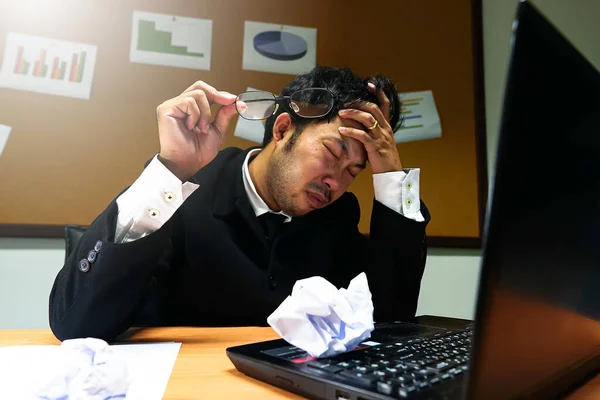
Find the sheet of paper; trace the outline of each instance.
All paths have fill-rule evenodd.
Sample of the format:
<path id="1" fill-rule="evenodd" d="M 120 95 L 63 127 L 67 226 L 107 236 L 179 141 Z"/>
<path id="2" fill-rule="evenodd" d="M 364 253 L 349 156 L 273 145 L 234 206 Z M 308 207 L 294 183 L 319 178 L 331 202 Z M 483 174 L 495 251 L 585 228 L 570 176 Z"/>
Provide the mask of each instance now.
<path id="1" fill-rule="evenodd" d="M 316 66 L 316 51 L 317 29 L 295 26 L 249 21 L 245 21 L 243 56 L 243 69 L 268 72 L 290 74 L 301 74 L 307 72 Z"/>
<path id="2" fill-rule="evenodd" d="M 234 133 L 234 136 L 238 137 L 254 142 L 261 144 L 263 140 L 265 129 L 264 121 L 247 120 L 238 115 L 238 119 Z M 246 91 L 257 91 L 262 89 L 256 89 L 249 86 Z"/>
<path id="3" fill-rule="evenodd" d="M 8 33 L 6 41 L 3 62 L 0 72 L 0 87 L 63 96 L 85 99 L 90 98 L 96 58 L 97 46 L 15 33 Z"/>
<path id="4" fill-rule="evenodd" d="M 11 127 L 9 126 L 4 125 L 0 125 L 0 157 L 5 147 L 9 136 L 11 132 Z"/>
<path id="5" fill-rule="evenodd" d="M 421 91 L 417 92 L 398 93 L 402 103 L 402 107 L 401 111 L 404 118 L 404 122 L 401 128 L 396 131 L 394 135 L 396 143 L 438 138 L 442 136 L 441 121 L 435 103 L 432 91 Z"/>
<path id="6" fill-rule="evenodd" d="M 155 344 L 136 344 L 118 345 L 114 346 L 116 352 L 126 358 L 129 372 L 132 377 L 132 382 L 127 393 L 126 400 L 158 400 L 162 399 L 182 343 L 157 343 Z"/>
<path id="7" fill-rule="evenodd" d="M 162 14 L 139 11 L 134 11 L 130 52 L 130 62 L 204 70 L 210 70 L 211 62 L 212 28 L 212 20 Z"/>
<path id="8" fill-rule="evenodd" d="M 131 382 L 127 392 L 126 400 L 158 400 L 162 399 L 181 345 L 181 343 L 154 343 L 150 344 L 120 344 L 112 346 L 116 354 L 124 358 L 127 365 L 127 369 Z M 25 394 L 30 393 L 36 381 L 36 377 L 46 376 L 57 372 L 47 370 L 59 364 L 56 358 L 61 354 L 59 346 L 26 346 L 0 347 L 0 399 L 32 399 Z"/>

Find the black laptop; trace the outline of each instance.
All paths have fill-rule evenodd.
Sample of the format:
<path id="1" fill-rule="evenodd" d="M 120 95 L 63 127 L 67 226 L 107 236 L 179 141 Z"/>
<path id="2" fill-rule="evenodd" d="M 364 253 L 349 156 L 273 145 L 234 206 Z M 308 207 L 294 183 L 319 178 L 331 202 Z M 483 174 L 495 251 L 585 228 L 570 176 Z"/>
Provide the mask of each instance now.
<path id="1" fill-rule="evenodd" d="M 600 371 L 600 74 L 530 3 L 520 2 L 515 20 L 496 159 L 485 227 L 480 281 L 475 322 L 458 323 L 450 327 L 400 322 L 377 325 L 372 337 L 352 351 L 333 357 L 316 359 L 281 339 L 229 348 L 227 354 L 237 369 L 247 375 L 310 398 L 327 399 L 467 399 L 560 398 Z"/>

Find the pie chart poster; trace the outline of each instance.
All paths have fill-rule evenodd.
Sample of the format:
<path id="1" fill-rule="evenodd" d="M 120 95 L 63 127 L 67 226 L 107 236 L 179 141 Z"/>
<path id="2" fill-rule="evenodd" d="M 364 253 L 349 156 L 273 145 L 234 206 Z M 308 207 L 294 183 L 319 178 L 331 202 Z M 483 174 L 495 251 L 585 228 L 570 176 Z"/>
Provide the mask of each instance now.
<path id="1" fill-rule="evenodd" d="M 249 70 L 298 75 L 309 71 L 316 66 L 316 48 L 317 28 L 311 28 L 250 21 L 245 21 L 243 59 L 243 70 Z"/>

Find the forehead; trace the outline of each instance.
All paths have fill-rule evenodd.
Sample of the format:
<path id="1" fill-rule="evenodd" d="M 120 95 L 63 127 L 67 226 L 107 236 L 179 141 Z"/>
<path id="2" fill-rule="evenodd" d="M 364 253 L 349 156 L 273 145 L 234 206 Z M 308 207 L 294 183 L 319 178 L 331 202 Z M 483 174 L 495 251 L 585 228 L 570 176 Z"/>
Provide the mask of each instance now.
<path id="1" fill-rule="evenodd" d="M 315 134 L 314 137 L 321 141 L 326 141 L 330 140 L 335 141 L 339 139 L 343 140 L 348 147 L 348 151 L 352 151 L 358 155 L 366 154 L 363 144 L 357 140 L 341 134 L 338 129 L 341 126 L 353 128 L 365 131 L 365 127 L 356 121 L 349 119 L 343 119 L 339 117 L 331 118 L 331 121 L 324 121 L 314 125 Z"/>

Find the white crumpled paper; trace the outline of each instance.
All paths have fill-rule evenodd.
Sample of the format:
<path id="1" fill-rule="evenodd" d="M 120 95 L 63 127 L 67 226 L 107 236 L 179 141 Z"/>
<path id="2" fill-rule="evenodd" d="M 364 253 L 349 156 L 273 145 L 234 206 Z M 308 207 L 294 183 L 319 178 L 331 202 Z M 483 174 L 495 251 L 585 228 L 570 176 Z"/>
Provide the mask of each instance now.
<path id="1" fill-rule="evenodd" d="M 55 348 L 55 354 L 50 365 L 39 366 L 32 365 L 31 372 L 31 385 L 28 391 L 30 395 L 22 397 L 28 399 L 63 400 L 88 400 L 125 399 L 130 382 L 126 362 L 116 355 L 111 347 L 103 340 L 92 338 L 84 339 L 75 339 L 63 341 L 61 345 Z"/>
<path id="2" fill-rule="evenodd" d="M 325 357 L 353 350 L 356 346 L 369 337 L 374 328 L 373 315 L 374 309 L 366 275 L 362 272 L 352 280 L 347 289 L 342 288 L 338 290 L 335 286 L 322 277 L 313 277 L 297 281 L 293 288 L 292 292 L 268 318 L 267 322 L 281 337 L 291 344 L 316 357 Z"/>

